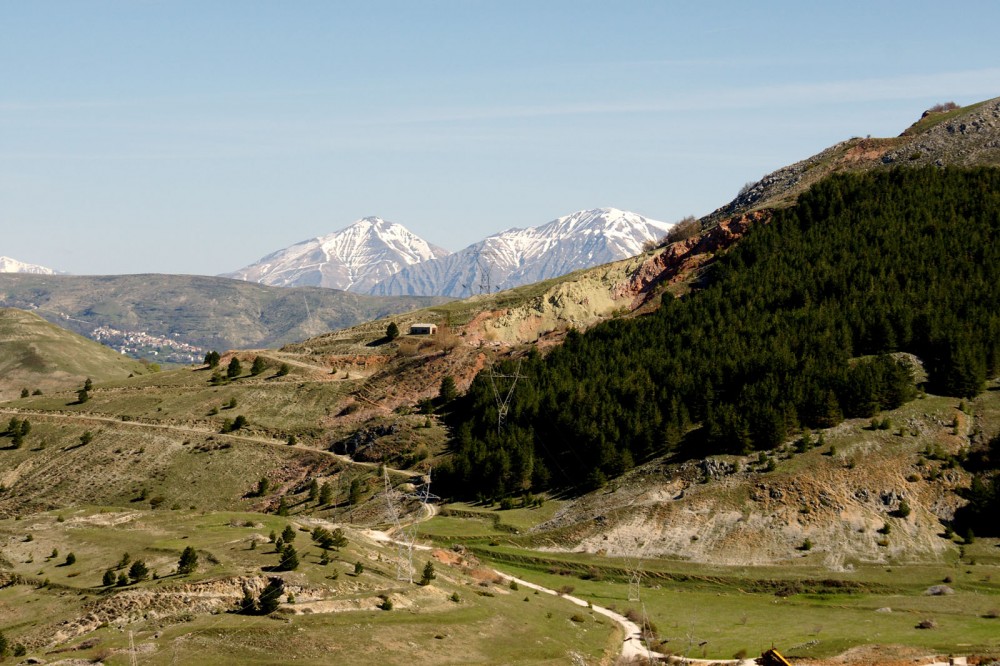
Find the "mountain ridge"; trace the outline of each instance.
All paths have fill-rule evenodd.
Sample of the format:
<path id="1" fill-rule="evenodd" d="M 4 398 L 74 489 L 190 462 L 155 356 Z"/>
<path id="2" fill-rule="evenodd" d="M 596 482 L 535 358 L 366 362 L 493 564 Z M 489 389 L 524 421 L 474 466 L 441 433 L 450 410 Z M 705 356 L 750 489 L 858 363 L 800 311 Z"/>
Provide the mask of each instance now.
<path id="1" fill-rule="evenodd" d="M 30 274 L 51 275 L 62 274 L 62 272 L 40 265 L 23 262 L 13 258 L 5 256 L 0 256 L 0 273 L 13 273 Z"/>
<path id="2" fill-rule="evenodd" d="M 515 287 L 564 275 L 579 269 L 592 267 L 638 254 L 646 241 L 657 241 L 666 235 L 672 225 L 616 208 L 599 208 L 578 211 L 535 227 L 509 229 L 490 236 L 446 257 L 411 265 L 376 285 L 369 293 L 380 295 L 443 295 L 455 297 Z"/>
<path id="3" fill-rule="evenodd" d="M 358 220 L 346 227 L 333 233 L 305 240 L 269 254 L 252 264 L 221 276 L 273 286 L 312 286 L 334 288 L 364 293 L 373 285 L 408 265 L 447 255 L 447 251 L 429 243 L 399 224 L 390 222 L 374 215 Z"/>

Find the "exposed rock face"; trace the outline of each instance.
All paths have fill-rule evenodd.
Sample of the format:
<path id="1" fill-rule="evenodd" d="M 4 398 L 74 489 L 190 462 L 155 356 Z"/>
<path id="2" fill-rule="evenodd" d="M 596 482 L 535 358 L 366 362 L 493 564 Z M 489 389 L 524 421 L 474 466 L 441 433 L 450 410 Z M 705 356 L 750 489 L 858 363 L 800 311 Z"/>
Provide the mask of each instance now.
<path id="1" fill-rule="evenodd" d="M 834 173 L 903 166 L 1000 166 L 1000 97 L 953 111 L 929 112 L 897 138 L 853 138 L 835 145 L 809 158 L 774 171 L 741 191 L 735 199 L 702 220 L 704 226 L 710 226 L 722 220 L 747 211 L 787 205 L 811 185 Z"/>

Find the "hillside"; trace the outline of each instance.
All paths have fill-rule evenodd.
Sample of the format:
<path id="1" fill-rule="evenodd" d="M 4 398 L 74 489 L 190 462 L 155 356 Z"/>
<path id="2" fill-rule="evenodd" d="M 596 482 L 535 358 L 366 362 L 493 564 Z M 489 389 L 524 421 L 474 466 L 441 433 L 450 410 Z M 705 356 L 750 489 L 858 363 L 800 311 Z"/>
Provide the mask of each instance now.
<path id="1" fill-rule="evenodd" d="M 147 367 L 106 347 L 53 325 L 35 314 L 11 308 L 0 308 L 0 402 L 18 397 L 23 389 L 47 392 L 60 388 L 78 388 L 89 377 L 96 381 L 122 379 L 134 374 L 139 375 L 149 373 Z"/>
<path id="2" fill-rule="evenodd" d="M 214 277 L 170 275 L 74 276 L 45 276 L 6 274 L 0 276 L 0 306 L 33 311 L 51 321 L 88 337 L 94 337 L 96 328 L 109 327 L 119 332 L 132 332 L 161 338 L 159 344 L 174 340 L 197 348 L 183 362 L 202 358 L 205 350 L 276 346 L 393 313 L 427 305 L 444 300 L 412 297 L 381 298 L 320 288 L 285 289 Z M 148 351 L 148 358 L 158 359 Z"/>
<path id="3" fill-rule="evenodd" d="M 0 423 L 18 422 L 0 435 L 0 627 L 32 657 L 124 660 L 129 630 L 151 664 L 205 655 L 222 662 L 268 662 L 277 650 L 306 664 L 349 653 L 356 662 L 614 663 L 622 636 L 586 605 L 614 607 L 645 627 L 644 646 L 660 652 L 723 659 L 776 646 L 809 664 L 931 663 L 933 654 L 998 654 L 1000 572 L 995 517 L 1000 495 L 1000 258 L 997 247 L 1000 171 L 930 167 L 868 171 L 825 178 L 786 206 L 726 217 L 706 231 L 623 260 L 522 287 L 379 317 L 282 346 L 225 353 L 218 364 L 98 381 L 85 405 L 75 401 L 74 386 L 0 404 Z M 418 569 L 432 558 L 440 578 L 427 587 L 397 579 L 405 551 L 384 539 L 408 537 L 411 520 L 421 536 L 413 557 Z M 291 594 L 270 617 L 225 613 L 276 578 Z M 102 575 L 128 552 L 160 572 L 154 579 L 102 586 Z M 276 571 L 277 548 L 266 532 L 290 525 L 300 563 L 295 571 Z M 349 545 L 327 551 L 308 539 L 315 527 L 344 529 Z M 492 567 L 581 600 L 582 606 L 507 583 Z M 196 577 L 173 573 L 179 554 L 190 543 L 202 557 Z M 435 335 L 408 335 L 410 324 L 430 321 L 440 327 Z M 229 307 L 243 292 L 214 291 L 219 310 Z M 114 310 L 118 296 L 108 293 L 91 311 Z M 424 508 L 424 491 L 444 498 Z M 197 285 L 208 294 L 220 287 L 211 280 Z M 169 288 L 160 300 L 180 308 Z M 403 334 L 386 337 L 391 321 Z"/>
<path id="4" fill-rule="evenodd" d="M 813 156 L 777 170 L 746 186 L 735 199 L 702 220 L 703 226 L 710 226 L 729 217 L 753 211 L 786 207 L 811 186 L 834 174 L 890 169 L 900 167 L 952 166 L 967 167 L 1000 165 L 1000 97 L 963 107 L 928 111 L 917 121 L 898 136 L 889 138 L 855 137 L 839 143 Z"/>

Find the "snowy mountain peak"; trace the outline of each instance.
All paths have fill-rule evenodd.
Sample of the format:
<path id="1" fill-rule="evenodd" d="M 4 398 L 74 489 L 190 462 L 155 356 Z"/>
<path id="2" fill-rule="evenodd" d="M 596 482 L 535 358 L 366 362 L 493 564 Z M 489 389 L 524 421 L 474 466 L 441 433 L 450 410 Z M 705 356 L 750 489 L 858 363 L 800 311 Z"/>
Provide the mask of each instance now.
<path id="1" fill-rule="evenodd" d="M 449 256 L 409 266 L 374 287 L 369 293 L 389 295 L 443 295 L 461 297 L 476 293 L 488 282 L 491 290 L 509 288 L 565 274 L 581 268 L 593 266 L 638 254 L 646 241 L 661 239 L 672 225 L 614 208 L 598 208 L 574 212 L 536 227 L 510 229 L 485 239 Z M 489 272 L 489 280 L 485 279 L 484 270 Z"/>
<path id="2" fill-rule="evenodd" d="M 60 272 L 43 266 L 25 263 L 5 256 L 0 256 L 0 273 L 24 273 L 33 274 L 54 275 Z"/>
<path id="3" fill-rule="evenodd" d="M 431 259 L 447 255 L 447 251 L 430 244 L 401 225 L 375 216 L 363 218 L 336 232 L 301 242 L 263 257 L 258 262 L 223 276 L 276 286 L 321 286 L 363 292 L 407 266 Z"/>

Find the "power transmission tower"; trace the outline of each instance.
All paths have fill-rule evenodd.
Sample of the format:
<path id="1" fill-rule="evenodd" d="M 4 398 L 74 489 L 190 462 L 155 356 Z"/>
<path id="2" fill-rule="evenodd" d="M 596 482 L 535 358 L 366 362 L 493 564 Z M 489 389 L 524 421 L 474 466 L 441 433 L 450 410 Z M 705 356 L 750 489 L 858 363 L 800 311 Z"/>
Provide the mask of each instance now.
<path id="1" fill-rule="evenodd" d="M 493 258 L 488 249 L 485 253 L 482 247 L 477 247 L 473 253 L 473 260 L 475 264 L 475 272 L 470 283 L 462 285 L 469 290 L 469 295 L 487 295 L 493 293 L 494 288 L 492 284 L 492 280 Z"/>
<path id="2" fill-rule="evenodd" d="M 495 364 L 491 364 L 489 377 L 498 411 L 498 433 L 501 431 L 505 424 L 511 400 L 517 383 L 523 376 L 520 372 L 522 359 L 518 359 L 515 369 L 514 374 L 504 374 L 498 373 Z M 502 390 L 503 380 L 511 380 L 508 388 L 504 391 Z"/>
<path id="3" fill-rule="evenodd" d="M 413 547 L 416 529 L 414 524 L 404 528 L 400 520 L 400 507 L 405 496 L 392 487 L 387 468 L 383 469 L 388 515 L 393 525 L 392 532 L 398 550 L 397 567 L 397 580 L 413 583 Z"/>

